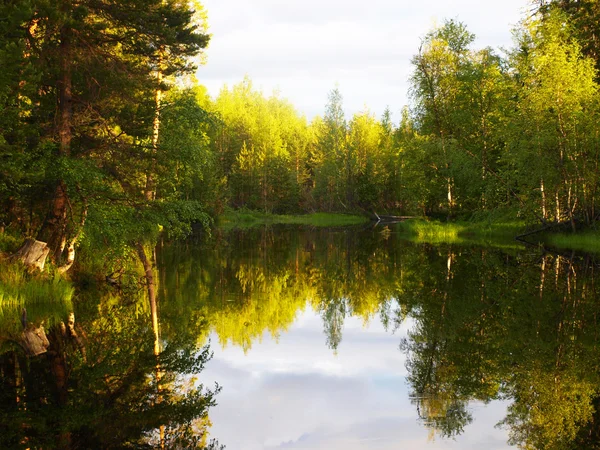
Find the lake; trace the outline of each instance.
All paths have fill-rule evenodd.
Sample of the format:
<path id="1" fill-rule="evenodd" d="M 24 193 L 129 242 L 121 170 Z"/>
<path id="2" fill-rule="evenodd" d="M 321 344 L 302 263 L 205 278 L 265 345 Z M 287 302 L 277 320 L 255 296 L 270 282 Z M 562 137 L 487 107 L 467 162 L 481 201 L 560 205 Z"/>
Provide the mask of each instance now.
<path id="1" fill-rule="evenodd" d="M 1 285 L 0 293 L 20 288 L 28 303 L 0 303 L 0 448 L 89 449 L 155 448 L 204 448 L 213 439 L 234 450 L 291 449 L 353 450 L 358 449 L 600 449 L 600 386 L 599 261 L 588 255 L 552 252 L 512 241 L 443 243 L 412 240 L 391 226 L 366 226 L 334 229 L 284 226 L 232 231 L 214 230 L 211 235 L 158 245 L 153 253 L 158 301 L 155 328 L 138 260 L 117 261 L 112 278 L 104 280 L 104 270 L 79 271 L 73 285 L 50 274 L 38 278 L 15 271 L 14 279 L 22 285 Z M 35 296 L 41 282 L 49 295 Z"/>
<path id="2" fill-rule="evenodd" d="M 174 336 L 193 336 L 198 346 L 209 344 L 213 355 L 198 379 L 208 387 L 217 382 L 222 388 L 210 413 L 211 436 L 231 449 L 466 449 L 503 449 L 515 446 L 534 448 L 586 448 L 598 441 L 600 415 L 595 411 L 600 403 L 599 388 L 598 261 L 586 256 L 548 253 L 510 241 L 488 245 L 412 243 L 391 226 L 332 229 L 313 229 L 284 226 L 230 232 L 214 231 L 212 238 L 158 246 L 160 330 L 165 341 Z"/>

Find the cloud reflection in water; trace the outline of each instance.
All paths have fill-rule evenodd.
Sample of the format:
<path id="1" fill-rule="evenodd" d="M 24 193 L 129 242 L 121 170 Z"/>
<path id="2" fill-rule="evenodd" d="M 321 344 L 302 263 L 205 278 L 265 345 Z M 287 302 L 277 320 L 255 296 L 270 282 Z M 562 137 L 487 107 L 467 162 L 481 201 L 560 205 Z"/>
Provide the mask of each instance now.
<path id="1" fill-rule="evenodd" d="M 274 449 L 312 449 L 316 450 L 395 449 L 399 448 L 422 449 L 481 449 L 492 450 L 508 448 L 506 431 L 494 427 L 506 415 L 506 402 L 491 402 L 488 406 L 474 401 L 470 406 L 475 420 L 456 440 L 430 439 L 430 431 L 419 423 L 415 406 L 411 404 L 406 383 L 405 355 L 398 349 L 399 342 L 411 325 L 410 320 L 394 333 L 386 332 L 379 321 L 375 320 L 363 327 L 362 319 L 353 317 L 346 320 L 342 341 L 336 355 L 326 346 L 321 316 L 308 309 L 297 318 L 292 327 L 276 341 L 267 333 L 245 355 L 242 349 L 231 346 L 224 348 L 213 345 L 215 355 L 202 375 L 202 381 L 209 383 L 217 381 L 224 387 L 218 399 L 219 405 L 211 411 L 212 428 L 211 433 L 230 449 L 251 450 Z M 214 335 L 211 342 L 219 342 Z"/>

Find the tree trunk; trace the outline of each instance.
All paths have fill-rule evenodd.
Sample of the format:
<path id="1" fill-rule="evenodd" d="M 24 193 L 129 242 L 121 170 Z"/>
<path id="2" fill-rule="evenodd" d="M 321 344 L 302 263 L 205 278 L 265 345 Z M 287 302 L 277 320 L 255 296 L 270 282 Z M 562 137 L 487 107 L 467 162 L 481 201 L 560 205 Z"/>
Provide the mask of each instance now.
<path id="1" fill-rule="evenodd" d="M 142 244 L 138 241 L 136 248 L 139 258 L 143 265 L 145 273 L 146 283 L 150 306 L 152 325 L 154 336 L 154 354 L 157 358 L 157 364 L 155 373 L 159 395 L 156 402 L 161 402 L 161 381 L 163 374 L 160 363 L 159 358 L 161 350 L 160 345 L 160 337 L 156 293 L 156 287 L 154 279 L 153 267 L 147 256 L 146 252 Z M 165 448 L 165 425 L 159 425 L 159 438 L 161 450 Z"/>
<path id="2" fill-rule="evenodd" d="M 77 231 L 74 236 L 70 239 L 67 248 L 67 256 L 66 260 L 62 265 L 58 267 L 58 272 L 62 274 L 66 272 L 71 268 L 74 263 L 75 259 L 75 247 L 80 238 L 87 218 L 88 206 L 87 199 L 84 199 L 84 203 L 83 208 L 80 219 L 79 227 Z"/>
<path id="3" fill-rule="evenodd" d="M 67 206 L 69 201 L 67 195 L 65 183 L 61 180 L 58 184 L 55 190 L 51 208 L 37 236 L 37 239 L 47 243 L 49 250 L 49 256 L 55 263 L 59 261 L 66 244 L 67 214 Z"/>
<path id="4" fill-rule="evenodd" d="M 160 111 L 162 100 L 162 93 L 161 84 L 164 77 L 160 68 L 157 73 L 157 77 L 158 87 L 155 92 L 155 112 L 153 122 L 152 149 L 151 164 L 146 176 L 145 196 L 146 200 L 150 201 L 156 199 L 156 181 L 154 177 L 154 173 L 156 169 L 156 157 L 158 150 L 158 145 L 160 133 L 161 118 Z"/>
<path id="5" fill-rule="evenodd" d="M 73 114 L 72 107 L 71 34 L 69 26 L 63 25 L 60 34 L 60 74 L 57 82 L 58 94 L 58 118 L 57 130 L 59 141 L 59 157 L 65 157 L 70 155 L 72 135 L 72 118 Z M 38 239 L 47 243 L 50 250 L 50 256 L 55 262 L 59 262 L 66 243 L 67 217 L 67 210 L 69 202 L 66 185 L 63 180 L 59 180 L 53 197 L 52 206 L 38 235 Z"/>
<path id="6" fill-rule="evenodd" d="M 154 351 L 157 356 L 160 352 L 159 329 L 156 294 L 156 287 L 154 279 L 154 275 L 152 265 L 148 258 L 145 250 L 142 244 L 139 241 L 136 245 L 138 256 L 143 265 L 145 273 L 146 285 L 149 299 L 152 325 L 155 339 L 154 346 Z"/>
<path id="7" fill-rule="evenodd" d="M 547 219 L 546 197 L 546 195 L 544 187 L 544 183 L 543 179 L 541 179 L 540 184 L 541 197 L 541 201 L 542 217 L 544 221 Z"/>

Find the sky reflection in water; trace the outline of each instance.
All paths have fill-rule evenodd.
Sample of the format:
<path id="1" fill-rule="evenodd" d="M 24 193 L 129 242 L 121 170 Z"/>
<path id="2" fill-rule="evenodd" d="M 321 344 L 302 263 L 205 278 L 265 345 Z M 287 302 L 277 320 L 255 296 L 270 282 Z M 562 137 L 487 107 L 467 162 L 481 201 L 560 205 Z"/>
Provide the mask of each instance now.
<path id="1" fill-rule="evenodd" d="M 475 420 L 455 439 L 441 439 L 419 423 L 416 406 L 411 404 L 406 378 L 405 355 L 399 349 L 399 342 L 413 322 L 409 319 L 395 332 L 385 330 L 377 317 L 364 326 L 362 318 L 348 317 L 345 322 L 342 341 L 336 354 L 326 346 L 322 318 L 308 307 L 305 312 L 300 312 L 290 330 L 274 340 L 268 332 L 245 355 L 241 348 L 232 346 L 220 347 L 217 336 L 211 335 L 214 356 L 200 379 L 209 384 L 218 381 L 223 387 L 217 406 L 211 412 L 212 428 L 211 433 L 229 448 L 245 450 L 272 449 L 395 449 L 400 448 L 421 449 L 507 449 L 507 431 L 494 426 L 506 415 L 506 402 L 496 401 L 484 406 L 480 401 L 468 404 Z"/>

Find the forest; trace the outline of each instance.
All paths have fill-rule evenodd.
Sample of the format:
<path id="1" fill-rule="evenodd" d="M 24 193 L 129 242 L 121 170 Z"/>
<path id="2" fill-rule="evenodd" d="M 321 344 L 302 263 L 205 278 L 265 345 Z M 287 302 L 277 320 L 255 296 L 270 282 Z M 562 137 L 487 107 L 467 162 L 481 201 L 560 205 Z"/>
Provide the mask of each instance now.
<path id="1" fill-rule="evenodd" d="M 191 223 L 207 225 L 228 209 L 244 209 L 293 214 L 322 211 L 366 214 L 395 214 L 447 219 L 497 216 L 539 224 L 568 223 L 573 229 L 594 224 L 598 220 L 599 146 L 598 60 L 598 6 L 596 2 L 542 1 L 514 32 L 514 48 L 501 53 L 492 48 L 473 49 L 474 35 L 458 20 L 449 20 L 426 34 L 412 59 L 411 104 L 403 108 L 400 123 L 393 123 L 389 109 L 379 119 L 366 110 L 346 119 L 340 89 L 331 89 L 323 115 L 309 121 L 277 94 L 268 97 L 253 87 L 250 77 L 231 87 L 225 86 L 215 99 L 194 78 L 194 68 L 205 60 L 207 16 L 201 5 L 174 2 L 154 3 L 150 1 L 119 5 L 102 2 L 49 4 L 11 1 L 2 6 L 2 61 L 0 137 L 1 166 L 0 195 L 2 240 L 30 237 L 47 244 L 49 260 L 66 271 L 74 261 L 76 248 L 101 240 L 112 247 L 133 248 L 140 239 L 152 240 L 160 227 L 175 238 L 189 232 Z"/>
<path id="2" fill-rule="evenodd" d="M 408 216 L 441 221 L 519 222 L 536 229 L 595 230 L 600 219 L 600 3 L 596 0 L 536 0 L 515 30 L 512 49 L 475 48 L 475 37 L 459 19 L 447 20 L 424 35 L 411 60 L 410 105 L 392 105 L 378 118 L 367 109 L 346 118 L 341 90 L 333 85 L 321 115 L 309 120 L 279 94 L 265 95 L 248 77 L 212 96 L 199 80 L 210 42 L 209 13 L 198 0 L 5 0 L 0 5 L 0 382 L 5 387 L 0 431 L 7 447 L 89 448 L 152 447 L 219 448 L 207 438 L 208 412 L 219 389 L 187 384 L 180 376 L 200 370 L 210 357 L 205 343 L 211 317 L 219 317 L 218 339 L 249 349 L 253 338 L 268 330 L 275 333 L 289 325 L 306 302 L 325 315 L 327 342 L 335 350 L 341 338 L 340 311 L 350 309 L 367 320 L 381 307 L 379 299 L 395 297 L 394 273 L 382 273 L 383 281 L 372 292 L 326 266 L 322 280 L 339 279 L 339 285 L 322 284 L 318 270 L 302 274 L 296 254 L 296 285 L 288 289 L 289 276 L 260 275 L 274 292 L 267 305 L 273 315 L 253 312 L 250 296 L 241 317 L 208 302 L 204 311 L 187 313 L 188 324 L 170 325 L 167 311 L 161 336 L 157 302 L 173 283 L 156 275 L 157 257 L 179 257 L 160 250 L 159 242 L 180 240 L 195 231 L 220 236 L 216 225 L 224 214 L 241 211 L 294 215 L 317 213 Z M 423 325 L 404 346 L 418 359 L 425 348 L 420 335 L 443 333 L 443 323 L 434 331 Z M 482 382 L 459 398 L 485 398 L 490 387 Z M 236 267 L 235 277 L 253 279 L 260 267 Z M 518 402 L 507 421 L 521 422 L 527 413 Z M 515 442 L 550 438 L 524 432 L 513 435 Z M 42 432 L 31 413 L 46 411 Z M 168 296 L 187 312 L 180 292 Z M 85 411 L 91 400 L 103 405 L 100 411 Z M 190 284 L 205 290 L 203 280 L 189 276 Z M 95 386 L 84 395 L 72 386 Z M 394 123 L 391 111 L 401 109 L 401 119 Z M 236 284 L 219 288 L 224 292 L 240 290 Z M 419 386 L 417 361 L 413 378 L 415 389 Z M 526 390 L 517 381 L 505 389 Z M 79 322 L 80 314 L 86 318 L 84 331 Z M 53 374 L 42 377 L 42 366 Z M 45 408 L 51 402 L 60 412 Z"/>

